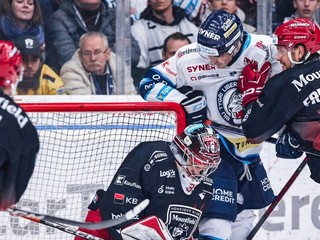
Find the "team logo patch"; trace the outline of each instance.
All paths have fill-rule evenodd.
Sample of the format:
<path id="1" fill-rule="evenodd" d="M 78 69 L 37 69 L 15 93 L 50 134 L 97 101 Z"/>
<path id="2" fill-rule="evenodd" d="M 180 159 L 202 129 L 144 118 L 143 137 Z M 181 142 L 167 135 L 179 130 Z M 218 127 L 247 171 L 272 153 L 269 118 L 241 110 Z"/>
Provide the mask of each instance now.
<path id="1" fill-rule="evenodd" d="M 195 230 L 199 222 L 202 212 L 198 209 L 182 205 L 171 205 L 168 207 L 166 225 L 168 225 L 172 226 L 168 229 L 171 235 L 174 239 L 178 239 L 185 240 L 190 239 L 190 237 Z"/>
<path id="2" fill-rule="evenodd" d="M 118 193 L 114 193 L 114 204 L 119 204 L 123 205 L 124 203 L 125 195 L 123 194 Z"/>
<path id="3" fill-rule="evenodd" d="M 123 185 L 126 178 L 126 176 L 119 174 L 115 180 L 114 183 L 116 185 Z"/>
<path id="4" fill-rule="evenodd" d="M 168 156 L 166 152 L 162 151 L 154 151 L 150 157 L 149 159 L 149 163 L 152 165 L 155 165 L 153 164 L 161 162 L 167 160 L 168 160 Z"/>
<path id="5" fill-rule="evenodd" d="M 241 123 L 242 100 L 242 97 L 240 93 L 238 93 L 237 88 L 237 81 L 231 81 L 227 83 L 226 83 L 219 88 L 217 96 L 217 104 L 219 112 L 222 118 L 227 122 L 232 125 L 240 125 Z"/>

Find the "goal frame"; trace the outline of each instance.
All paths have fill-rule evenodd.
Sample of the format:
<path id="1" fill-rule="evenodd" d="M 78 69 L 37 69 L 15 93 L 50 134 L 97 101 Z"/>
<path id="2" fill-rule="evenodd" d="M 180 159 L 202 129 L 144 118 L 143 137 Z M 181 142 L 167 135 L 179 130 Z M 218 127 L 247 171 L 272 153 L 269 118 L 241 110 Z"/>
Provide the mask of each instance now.
<path id="1" fill-rule="evenodd" d="M 106 111 L 106 107 L 108 110 L 108 112 L 133 111 L 173 111 L 176 113 L 178 121 L 177 122 L 177 134 L 182 133 L 186 126 L 186 115 L 185 111 L 181 105 L 177 103 L 173 102 L 95 102 L 89 103 L 77 102 L 73 103 L 57 102 L 54 103 L 20 103 L 19 105 L 27 112 L 62 112 L 97 111 Z"/>
<path id="2" fill-rule="evenodd" d="M 46 139 L 41 146 L 35 171 L 23 196 L 17 204 L 17 208 L 25 210 L 78 221 L 83 221 L 86 211 L 94 193 L 97 189 L 107 187 L 117 167 L 120 163 L 119 159 L 123 160 L 123 154 L 135 144 L 131 137 L 123 144 L 123 137 L 112 139 L 110 132 L 118 133 L 118 128 L 125 133 L 137 132 L 137 143 L 141 142 L 140 136 L 153 139 L 164 140 L 163 136 L 168 133 L 163 130 L 168 129 L 169 138 L 184 131 L 186 124 L 186 116 L 184 108 L 179 103 L 167 102 L 119 101 L 102 101 L 98 99 L 88 102 L 85 97 L 76 102 L 71 99 L 59 99 L 47 102 L 51 97 L 47 99 L 31 99 L 27 101 L 17 101 L 20 107 L 25 110 L 39 131 L 40 139 Z M 72 235 L 57 231 L 53 228 L 30 221 L 17 216 L 6 216 L 3 212 L 0 216 L 0 240 L 17 240 L 23 236 L 27 240 L 37 236 L 43 239 L 71 239 Z M 120 153 L 116 153 L 114 158 L 110 157 L 108 151 L 102 151 L 93 148 L 94 154 L 98 154 L 97 161 L 92 161 L 95 155 L 83 154 L 73 150 L 71 154 L 64 155 L 63 149 L 73 149 L 73 138 L 81 144 L 87 140 L 92 142 L 97 139 L 89 137 L 91 132 L 98 134 L 97 145 L 108 147 L 108 144 L 98 140 L 104 138 L 103 130 L 106 130 L 106 141 L 111 140 L 120 141 L 121 145 L 117 147 Z M 82 123 L 83 113 L 93 117 L 93 126 L 98 126 L 97 131 L 90 127 L 90 121 Z M 143 128 L 144 124 L 139 125 L 139 121 L 135 122 L 135 113 L 142 120 L 150 121 L 150 127 Z M 64 116 L 68 116 L 69 112 L 72 128 L 68 128 L 68 123 L 64 121 Z M 51 134 L 59 136 L 57 143 L 49 141 Z M 79 171 L 79 177 L 73 177 L 77 174 L 65 174 L 72 170 Z M 57 158 L 61 153 L 54 151 L 60 146 L 62 147 L 61 158 Z M 46 129 L 46 122 L 41 120 L 47 118 L 48 113 L 48 129 Z M 79 131 L 80 135 L 73 135 L 72 131 Z M 115 123 L 107 119 L 112 118 L 115 114 Z M 104 166 L 96 172 L 95 166 Z M 125 119 L 124 126 L 118 119 Z M 84 145 L 86 151 L 91 145 Z M 84 179 L 80 176 L 89 176 Z M 152 120 L 159 121 L 154 124 Z M 101 118 L 97 117 L 101 112 Z M 153 114 L 157 117 L 153 120 Z M 96 162 L 103 165 L 95 165 Z M 161 128 L 163 122 L 164 129 Z M 61 166 L 66 163 L 66 167 Z M 1 222 L 2 214 L 4 217 Z M 75 161 L 67 162 L 74 159 Z"/>

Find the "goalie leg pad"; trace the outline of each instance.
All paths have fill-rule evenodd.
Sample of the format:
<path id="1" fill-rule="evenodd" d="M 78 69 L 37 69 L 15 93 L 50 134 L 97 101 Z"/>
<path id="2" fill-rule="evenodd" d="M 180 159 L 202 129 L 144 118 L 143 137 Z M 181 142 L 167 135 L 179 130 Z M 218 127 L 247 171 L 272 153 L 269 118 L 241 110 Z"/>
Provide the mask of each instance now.
<path id="1" fill-rule="evenodd" d="M 113 240 L 107 229 L 93 230 L 81 228 L 78 230 L 106 240 Z M 99 210 L 93 211 L 95 210 L 89 210 L 85 220 L 85 222 L 100 222 L 102 221 Z M 83 240 L 83 238 L 81 237 L 76 236 L 74 239 L 75 240 Z"/>
<path id="2" fill-rule="evenodd" d="M 125 228 L 121 231 L 121 235 L 124 240 L 133 240 L 137 239 L 152 240 L 172 240 L 172 238 L 166 226 L 161 219 L 160 219 L 155 216 L 149 216 Z"/>

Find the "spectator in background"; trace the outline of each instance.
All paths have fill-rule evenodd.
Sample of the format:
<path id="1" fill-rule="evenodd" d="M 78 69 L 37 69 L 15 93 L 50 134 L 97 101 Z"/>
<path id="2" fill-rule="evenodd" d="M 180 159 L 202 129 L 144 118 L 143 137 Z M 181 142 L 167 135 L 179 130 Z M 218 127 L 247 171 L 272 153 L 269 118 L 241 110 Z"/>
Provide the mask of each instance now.
<path id="1" fill-rule="evenodd" d="M 141 53 L 139 62 L 136 68 L 133 68 L 132 72 L 136 87 L 138 86 L 141 79 L 145 72 L 151 67 L 162 62 L 163 61 L 162 54 L 163 43 L 166 37 L 172 33 L 177 32 L 181 32 L 190 38 L 191 42 L 195 42 L 198 30 L 198 27 L 188 20 L 182 8 L 173 5 L 172 0 L 148 0 L 148 6 L 141 14 L 141 19 L 132 25 L 131 30 L 134 37 L 138 42 L 140 47 Z"/>
<path id="2" fill-rule="evenodd" d="M 274 23 L 272 24 L 275 26 L 281 25 L 279 24 L 283 23 L 284 18 L 290 16 L 294 13 L 295 10 L 293 5 L 293 1 L 283 0 L 274 0 L 275 10 L 274 8 L 275 12 L 273 19 Z M 273 28 L 275 28 L 274 26 Z"/>
<path id="3" fill-rule="evenodd" d="M 222 8 L 222 0 L 207 0 L 207 4 L 208 8 L 207 9 L 207 14 L 205 15 L 209 15 L 212 11 L 218 10 Z"/>
<path id="4" fill-rule="evenodd" d="M 63 66 L 60 73 L 62 79 L 68 92 L 73 95 L 79 94 L 80 95 L 109 95 L 116 94 L 116 90 L 115 86 L 118 82 L 115 75 L 116 69 L 115 55 L 110 49 L 107 37 L 102 32 L 88 32 L 81 36 L 79 44 L 79 49 L 73 54 L 72 59 L 66 62 Z M 132 94 L 136 93 L 131 79 L 128 87 L 130 92 L 127 94 Z"/>
<path id="5" fill-rule="evenodd" d="M 237 2 L 237 6 L 244 11 L 244 12 L 246 16 L 244 23 L 248 24 L 256 28 L 257 26 L 257 0 L 238 0 Z M 274 1 L 272 0 L 271 0 L 269 1 Z"/>
<path id="6" fill-rule="evenodd" d="M 188 18 L 197 26 L 199 27 L 201 23 L 206 15 L 207 5 L 208 0 L 200 0 L 196 1 L 192 0 L 173 0 L 174 5 L 175 5 L 183 9 Z"/>
<path id="7" fill-rule="evenodd" d="M 165 40 L 163 46 L 163 60 L 166 60 L 173 56 L 177 51 L 179 48 L 185 45 L 187 45 L 191 43 L 190 39 L 185 35 L 179 32 L 175 32 L 175 33 L 169 35 Z"/>
<path id="8" fill-rule="evenodd" d="M 147 0 L 131 0 L 130 3 L 130 8 L 131 22 L 132 24 L 140 19 L 140 15 L 143 10 L 147 7 Z M 104 0 L 104 2 L 108 7 L 109 8 L 116 8 L 116 1 L 114 0 Z"/>
<path id="9" fill-rule="evenodd" d="M 43 63 L 43 56 L 40 43 L 36 37 L 28 36 L 19 36 L 14 42 L 16 46 L 20 51 L 22 56 L 22 61 L 24 68 L 22 81 L 18 83 L 17 90 L 17 95 L 47 95 L 66 94 L 63 83 L 60 77 L 48 66 Z"/>
<path id="10" fill-rule="evenodd" d="M 229 13 L 237 15 L 241 21 L 243 25 L 244 30 L 247 32 L 252 33 L 256 33 L 256 28 L 251 25 L 245 23 L 246 19 L 246 15 L 242 9 L 240 9 L 237 3 L 239 1 L 235 0 L 208 0 L 208 10 L 207 12 L 208 14 L 213 11 L 216 10 L 222 9 L 228 12 Z"/>
<path id="11" fill-rule="evenodd" d="M 132 0 L 130 1 L 131 5 L 130 11 L 132 22 L 133 23 L 139 20 L 141 15 L 141 13 L 147 6 L 147 0 Z"/>
<path id="12" fill-rule="evenodd" d="M 293 0 L 293 5 L 295 9 L 295 12 L 289 17 L 285 17 L 283 22 L 286 22 L 292 19 L 299 18 L 303 18 L 308 19 L 314 21 L 318 26 L 318 24 L 315 19 L 315 14 L 319 7 L 320 0 Z"/>
<path id="13" fill-rule="evenodd" d="M 45 31 L 46 31 L 47 23 L 48 19 L 50 18 L 51 14 L 57 10 L 59 10 L 58 9 L 62 3 L 62 0 L 39 0 L 40 5 L 42 13 L 42 16 L 44 16 L 43 21 Z"/>
<path id="14" fill-rule="evenodd" d="M 104 33 L 108 38 L 110 46 L 113 49 L 115 42 L 115 9 L 110 9 L 105 3 L 100 0 L 93 0 L 89 1 L 85 0 L 71 0 L 63 3 L 58 10 L 51 15 L 47 25 L 46 34 L 46 41 L 48 48 L 46 60 L 46 63 L 53 68 L 56 72 L 60 72 L 62 65 L 69 60 L 79 47 L 79 40 L 82 34 L 92 31 L 98 31 Z M 131 43 L 132 51 L 132 65 L 134 66 L 138 63 L 140 52 L 138 44 L 133 38 Z"/>
<path id="15" fill-rule="evenodd" d="M 318 0 L 290 0 L 292 1 L 275 0 L 275 12 L 273 20 L 272 27 L 273 31 L 280 25 L 283 23 L 296 18 L 305 18 L 313 21 L 319 26 L 315 18 L 317 10 L 318 10 L 320 1 Z"/>
<path id="16" fill-rule="evenodd" d="M 40 5 L 38 0 L 1 0 L 1 5 L 0 28 L 0 38 L 4 40 L 13 40 L 22 35 L 28 35 L 37 37 L 40 43 L 42 48 L 44 49 L 45 39 L 43 27 L 42 16 Z"/>

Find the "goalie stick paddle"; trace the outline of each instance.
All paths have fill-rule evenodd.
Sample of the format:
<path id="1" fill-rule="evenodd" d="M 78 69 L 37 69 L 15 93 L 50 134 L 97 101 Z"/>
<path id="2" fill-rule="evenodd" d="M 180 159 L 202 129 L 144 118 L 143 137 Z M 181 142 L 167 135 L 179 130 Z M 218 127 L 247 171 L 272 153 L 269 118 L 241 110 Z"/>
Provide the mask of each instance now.
<path id="1" fill-rule="evenodd" d="M 13 207 L 8 208 L 6 211 L 14 215 L 20 216 L 23 217 L 27 217 L 38 221 L 43 220 L 44 220 L 52 222 L 56 222 L 79 227 L 86 229 L 96 230 L 101 229 L 113 227 L 123 223 L 131 219 L 142 211 L 147 207 L 149 203 L 149 199 L 145 199 L 140 203 L 132 209 L 127 212 L 120 217 L 116 219 L 107 220 L 100 222 L 81 222 L 62 218 L 48 215 L 44 214 L 37 213 L 24 210 Z"/>
<path id="2" fill-rule="evenodd" d="M 255 235 L 269 216 L 272 212 L 279 202 L 283 197 L 287 191 L 291 186 L 298 176 L 305 166 L 306 166 L 308 159 L 306 156 L 295 171 L 281 190 L 279 194 L 278 194 L 270 205 L 262 216 L 254 227 L 249 234 L 246 239 L 248 240 L 252 240 Z"/>
<path id="3" fill-rule="evenodd" d="M 40 219 L 35 219 L 30 217 L 24 216 L 18 216 L 34 222 L 42 224 L 54 228 L 72 235 L 80 237 L 87 240 L 103 240 L 100 238 L 84 232 L 70 228 L 61 224 L 52 222 L 46 220 Z"/>

